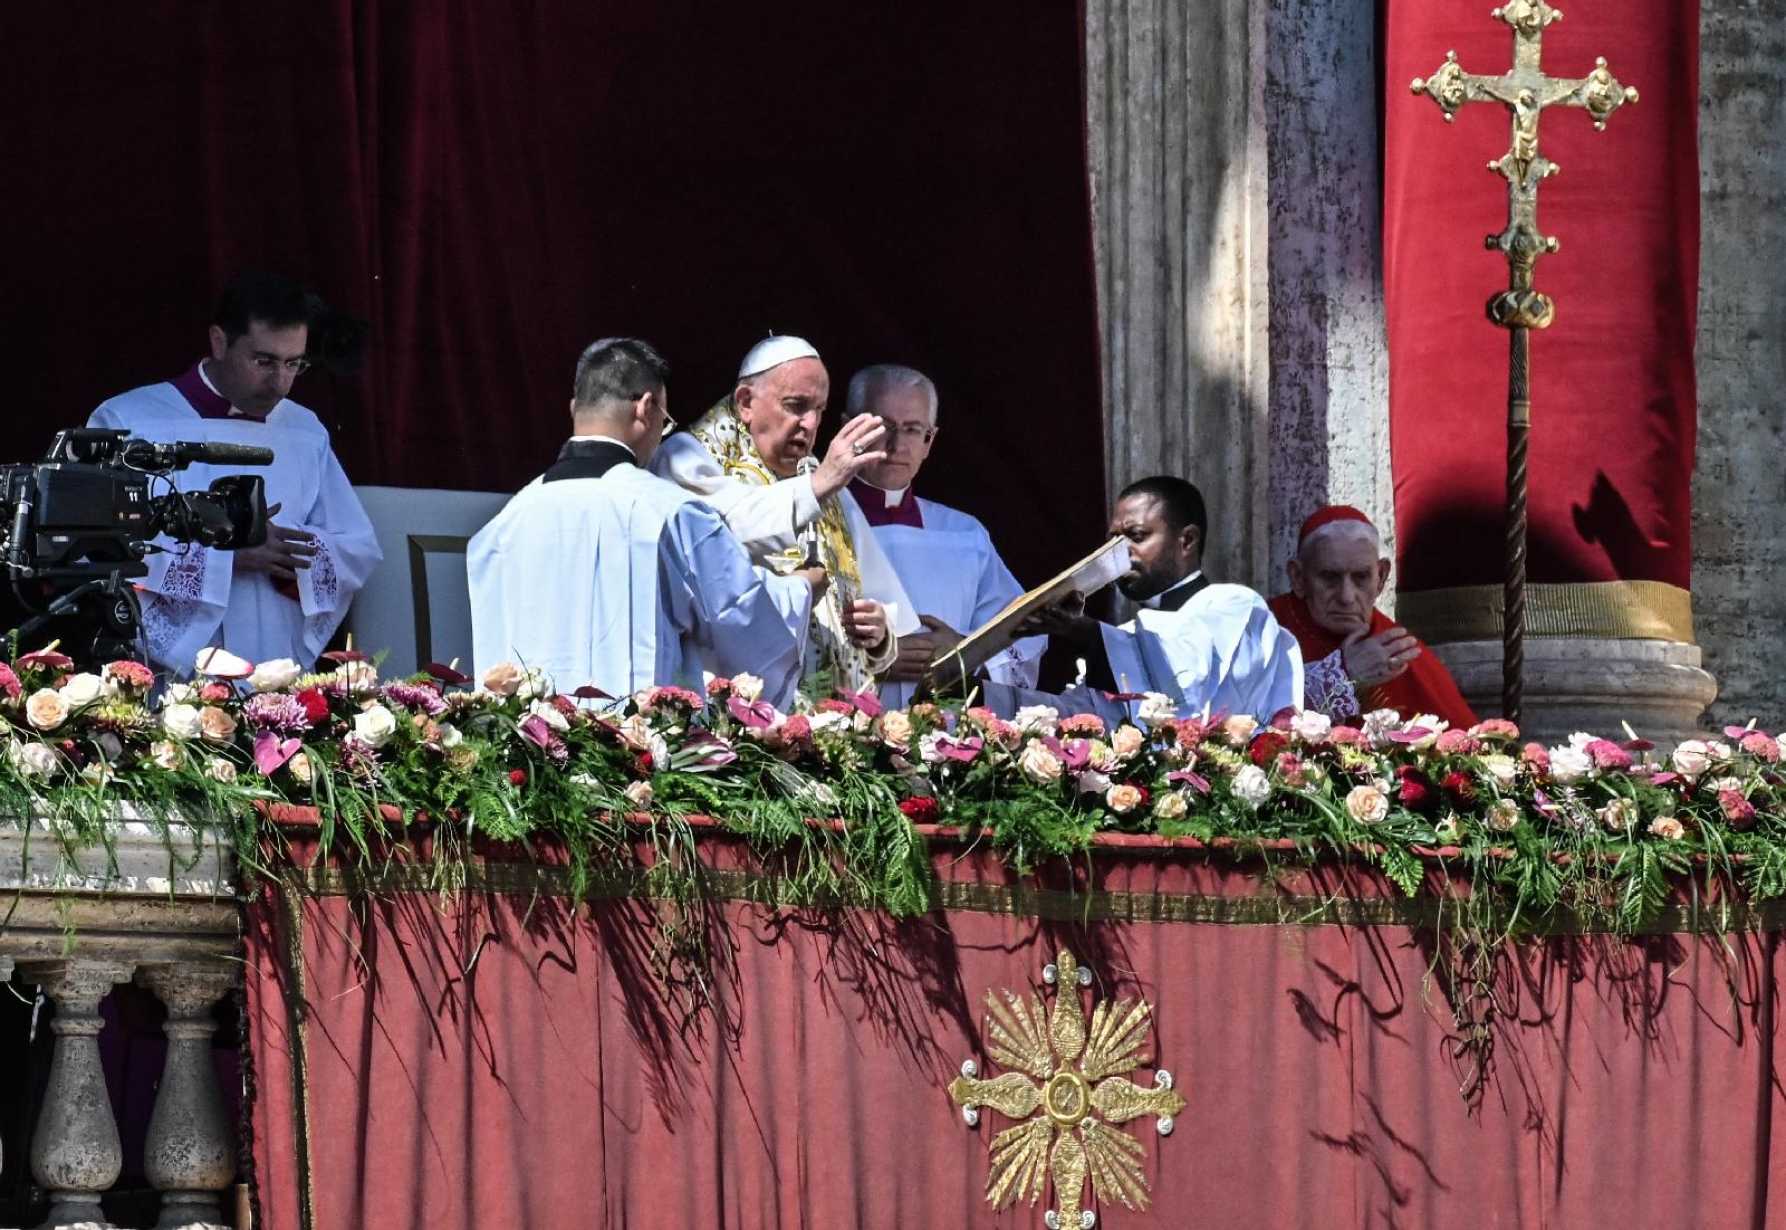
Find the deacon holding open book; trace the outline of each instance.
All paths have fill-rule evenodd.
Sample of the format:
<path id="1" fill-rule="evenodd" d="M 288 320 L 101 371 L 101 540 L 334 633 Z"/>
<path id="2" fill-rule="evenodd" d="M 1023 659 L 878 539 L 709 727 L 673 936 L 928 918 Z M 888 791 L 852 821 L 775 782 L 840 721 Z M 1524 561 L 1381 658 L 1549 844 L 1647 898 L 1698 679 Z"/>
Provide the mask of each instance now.
<path id="1" fill-rule="evenodd" d="M 878 447 L 885 457 L 864 469 L 848 487 L 916 607 L 924 631 L 899 638 L 898 657 L 879 688 L 883 701 L 894 708 L 907 705 L 932 661 L 958 644 L 966 634 L 989 622 L 1024 592 L 1000 557 L 984 525 L 972 515 L 916 495 L 912 488 L 937 436 L 938 393 L 934 382 L 913 367 L 885 364 L 860 369 L 849 381 L 845 421 L 854 422 L 866 416 L 879 421 L 886 433 Z M 1047 638 L 1031 637 L 1012 643 L 979 666 L 978 677 L 1023 688 L 1033 688 Z"/>
<path id="2" fill-rule="evenodd" d="M 1196 486 L 1176 477 L 1158 476 L 1134 482 L 1120 494 L 1110 525 L 1110 534 L 1126 543 L 1129 568 L 1115 580 L 1121 593 L 1141 606 L 1132 620 L 1117 627 L 1085 616 L 1082 598 L 1073 598 L 1043 610 L 1018 627 L 1021 633 L 1046 633 L 1075 647 L 1087 661 L 1086 685 L 1121 697 L 1149 692 L 1165 694 L 1181 716 L 1221 713 L 1251 715 L 1264 722 L 1283 708 L 1301 708 L 1303 694 L 1302 663 L 1296 640 L 1277 623 L 1260 594 L 1240 585 L 1211 583 L 1201 570 L 1201 553 L 1208 527 L 1205 504 Z"/>

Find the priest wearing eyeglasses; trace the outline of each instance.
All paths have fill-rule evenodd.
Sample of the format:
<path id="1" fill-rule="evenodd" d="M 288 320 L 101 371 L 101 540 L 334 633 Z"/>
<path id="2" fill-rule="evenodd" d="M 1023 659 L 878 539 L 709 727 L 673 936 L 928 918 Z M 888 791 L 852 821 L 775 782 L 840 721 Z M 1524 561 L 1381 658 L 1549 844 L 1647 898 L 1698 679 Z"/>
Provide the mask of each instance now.
<path id="1" fill-rule="evenodd" d="M 294 382 L 320 353 L 344 367 L 356 360 L 364 328 L 331 311 L 320 298 L 286 277 L 244 272 L 225 287 L 209 330 L 209 353 L 179 377 L 126 392 L 101 404 L 88 419 L 89 427 L 120 429 L 153 441 L 221 442 L 271 448 L 273 464 L 248 468 L 195 464 L 173 476 L 180 490 L 203 490 L 216 478 L 239 471 L 265 479 L 269 518 L 265 545 L 230 552 L 157 538 L 148 576 L 140 581 L 143 632 L 152 666 L 176 675 L 190 674 L 199 649 L 218 645 L 253 662 L 287 658 L 305 666 L 315 663 L 381 556 L 372 525 L 331 447 L 329 432 L 312 411 L 289 398 Z"/>
<path id="2" fill-rule="evenodd" d="M 903 365 L 883 364 L 864 368 L 851 377 L 846 400 L 846 422 L 866 416 L 879 420 L 885 432 L 880 448 L 886 456 L 863 469 L 848 487 L 914 603 L 923 631 L 900 639 L 898 657 L 879 690 L 884 701 L 897 707 L 907 704 L 927 665 L 969 633 L 988 622 L 1024 591 L 996 550 L 984 525 L 972 515 L 916 495 L 912 488 L 937 436 L 939 399 L 935 383 L 920 371 Z M 1032 689 L 1047 638 L 1030 637 L 1016 643 L 987 662 L 980 671 L 987 680 Z"/>

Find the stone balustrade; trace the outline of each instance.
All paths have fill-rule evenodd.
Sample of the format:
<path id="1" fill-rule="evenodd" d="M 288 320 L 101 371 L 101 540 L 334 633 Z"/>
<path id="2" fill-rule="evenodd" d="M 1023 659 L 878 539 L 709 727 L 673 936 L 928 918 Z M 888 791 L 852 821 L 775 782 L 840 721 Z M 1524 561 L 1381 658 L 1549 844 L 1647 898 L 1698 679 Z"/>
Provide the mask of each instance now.
<path id="1" fill-rule="evenodd" d="M 225 1224 L 222 1201 L 235 1176 L 235 1131 L 224 1106 L 211 1061 L 212 1009 L 235 985 L 241 973 L 231 854 L 217 840 L 177 826 L 166 837 L 154 823 L 128 820 L 111 826 L 105 847 L 64 842 L 50 822 L 0 831 L 0 977 L 28 996 L 38 987 L 55 1007 L 48 1024 L 55 1041 L 50 1073 L 26 1159 L 0 1158 L 8 1171 L 25 1163 L 51 1200 L 45 1227 L 107 1227 L 99 1200 L 120 1176 L 124 1158 L 99 1053 L 100 1004 L 114 987 L 134 980 L 166 1005 L 168 1048 L 144 1147 L 144 1173 L 162 1198 L 158 1228 L 194 1230 Z"/>

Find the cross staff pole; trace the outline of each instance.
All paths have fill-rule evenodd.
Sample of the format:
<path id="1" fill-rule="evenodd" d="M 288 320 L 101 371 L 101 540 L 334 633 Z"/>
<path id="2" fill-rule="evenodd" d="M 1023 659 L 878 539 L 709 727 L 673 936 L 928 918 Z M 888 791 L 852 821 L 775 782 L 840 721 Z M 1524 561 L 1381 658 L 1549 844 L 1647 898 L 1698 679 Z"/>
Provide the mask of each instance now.
<path id="1" fill-rule="evenodd" d="M 1509 287 L 1487 301 L 1488 319 L 1510 332 L 1503 612 L 1503 716 L 1518 723 L 1522 707 L 1527 539 L 1527 444 L 1531 418 L 1530 381 L 1530 331 L 1548 327 L 1554 318 L 1555 302 L 1532 286 L 1538 257 L 1558 250 L 1558 239 L 1540 234 L 1536 220 L 1538 183 L 1561 169 L 1538 151 L 1538 122 L 1543 110 L 1556 104 L 1586 108 L 1597 130 L 1604 129 L 1606 118 L 1621 105 L 1638 100 L 1637 90 L 1621 85 L 1608 70 L 1604 57 L 1584 79 L 1546 77 L 1540 66 L 1542 31 L 1564 15 L 1544 0 L 1517 0 L 1491 11 L 1491 18 L 1509 25 L 1514 35 L 1513 69 L 1497 77 L 1464 73 L 1453 50 L 1432 76 L 1411 82 L 1412 92 L 1430 96 L 1442 110 L 1447 124 L 1466 103 L 1486 101 L 1505 105 L 1511 113 L 1511 144 L 1507 152 L 1487 165 L 1508 183 L 1508 224 L 1502 232 L 1487 236 L 1485 247 L 1505 253 L 1509 264 Z"/>

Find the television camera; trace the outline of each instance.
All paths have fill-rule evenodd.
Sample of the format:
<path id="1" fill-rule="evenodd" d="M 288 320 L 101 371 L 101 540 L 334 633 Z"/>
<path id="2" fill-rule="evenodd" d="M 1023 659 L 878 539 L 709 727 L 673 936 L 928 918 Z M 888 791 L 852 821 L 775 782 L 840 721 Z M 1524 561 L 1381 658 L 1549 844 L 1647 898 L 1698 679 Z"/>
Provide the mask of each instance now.
<path id="1" fill-rule="evenodd" d="M 184 543 L 230 550 L 260 545 L 268 535 L 264 482 L 260 476 L 234 475 L 217 478 L 206 491 L 179 491 L 169 475 L 194 463 L 255 466 L 272 463 L 273 450 L 229 443 L 148 441 L 121 430 L 83 428 L 59 432 L 42 461 L 0 466 L 0 573 L 8 584 L 0 589 L 0 621 L 15 649 L 30 649 L 29 641 L 51 631 L 69 655 L 91 669 L 117 657 L 142 657 L 139 601 L 132 581 L 148 574 L 147 554 L 164 549 L 149 541 L 160 535 Z"/>

